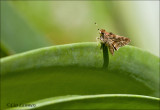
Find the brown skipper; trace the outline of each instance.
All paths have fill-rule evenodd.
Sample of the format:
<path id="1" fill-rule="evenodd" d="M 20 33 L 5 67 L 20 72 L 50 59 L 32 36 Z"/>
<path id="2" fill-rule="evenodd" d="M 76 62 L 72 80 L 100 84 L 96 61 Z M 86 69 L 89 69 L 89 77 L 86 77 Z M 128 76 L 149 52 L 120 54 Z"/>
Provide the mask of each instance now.
<path id="1" fill-rule="evenodd" d="M 115 50 L 117 51 L 119 48 L 128 44 L 129 44 L 129 43 L 131 40 L 129 38 L 113 34 L 112 32 L 108 33 L 106 30 L 102 29 L 98 32 L 100 33 L 100 38 L 96 38 L 99 39 L 101 43 L 108 47 L 111 54 L 113 55 Z"/>

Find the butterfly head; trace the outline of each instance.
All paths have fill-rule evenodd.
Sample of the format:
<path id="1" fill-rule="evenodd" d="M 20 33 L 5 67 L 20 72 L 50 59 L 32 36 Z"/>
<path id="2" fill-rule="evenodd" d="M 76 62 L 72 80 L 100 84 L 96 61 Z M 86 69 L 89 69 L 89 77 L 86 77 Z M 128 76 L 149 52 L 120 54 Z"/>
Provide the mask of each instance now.
<path id="1" fill-rule="evenodd" d="M 109 33 L 105 31 L 107 30 L 103 29 L 100 29 L 99 32 L 100 36 L 109 35 Z"/>
<path id="2" fill-rule="evenodd" d="M 104 34 L 106 31 L 104 29 L 100 29 L 99 32 L 100 34 Z"/>

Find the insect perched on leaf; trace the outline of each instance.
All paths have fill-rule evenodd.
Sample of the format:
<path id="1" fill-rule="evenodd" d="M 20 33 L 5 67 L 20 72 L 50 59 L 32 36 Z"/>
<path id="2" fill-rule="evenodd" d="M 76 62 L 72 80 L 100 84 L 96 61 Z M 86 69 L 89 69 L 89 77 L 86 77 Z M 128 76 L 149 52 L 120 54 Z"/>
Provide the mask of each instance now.
<path id="1" fill-rule="evenodd" d="M 115 50 L 117 51 L 119 48 L 128 44 L 129 44 L 129 43 L 131 40 L 129 38 L 113 34 L 112 32 L 109 33 L 103 29 L 99 30 L 98 28 L 100 34 L 100 38 L 96 38 L 100 40 L 101 44 L 106 44 L 104 45 L 108 47 L 111 54 L 113 55 Z M 96 22 L 95 24 L 97 25 Z"/>
<path id="2" fill-rule="evenodd" d="M 129 44 L 129 43 L 131 40 L 129 38 L 113 34 L 112 32 L 109 33 L 103 29 L 102 28 L 99 32 L 100 34 L 100 38 L 98 38 L 102 44 L 106 44 L 104 45 L 108 47 L 111 54 L 113 55 L 115 50 L 117 51 L 119 48 L 128 44 Z"/>

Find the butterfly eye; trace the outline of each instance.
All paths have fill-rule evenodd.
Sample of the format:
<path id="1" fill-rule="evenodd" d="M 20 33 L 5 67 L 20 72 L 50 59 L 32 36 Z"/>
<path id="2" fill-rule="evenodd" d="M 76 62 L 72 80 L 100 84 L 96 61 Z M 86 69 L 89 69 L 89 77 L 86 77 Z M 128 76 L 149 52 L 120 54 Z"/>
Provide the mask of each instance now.
<path id="1" fill-rule="evenodd" d="M 111 32 L 108 34 L 113 35 L 113 33 Z"/>

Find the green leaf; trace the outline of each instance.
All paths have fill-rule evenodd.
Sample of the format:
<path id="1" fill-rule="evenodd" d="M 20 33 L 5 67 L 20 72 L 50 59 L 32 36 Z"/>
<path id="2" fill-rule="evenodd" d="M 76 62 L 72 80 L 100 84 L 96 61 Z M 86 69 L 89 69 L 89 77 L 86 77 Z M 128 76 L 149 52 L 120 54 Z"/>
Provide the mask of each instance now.
<path id="1" fill-rule="evenodd" d="M 19 107 L 11 108 L 11 110 L 18 109 L 43 109 L 41 110 L 54 109 L 149 109 L 151 110 L 156 109 L 158 110 L 159 106 L 160 100 L 159 98 L 150 97 L 148 96 L 138 95 L 120 94 L 102 94 L 98 95 L 81 95 L 65 96 L 49 98 L 33 102 L 27 104 L 31 104 L 33 106 L 27 107 Z"/>
<path id="2" fill-rule="evenodd" d="M 155 97 L 159 97 L 159 83 L 158 78 L 159 72 L 159 58 L 147 52 L 132 46 L 127 46 L 120 48 L 112 57 L 110 54 L 110 60 L 108 70 L 102 69 L 103 65 L 103 53 L 100 49 L 100 45 L 97 45 L 97 43 L 79 43 L 75 44 L 71 44 L 55 46 L 38 49 L 15 55 L 4 58 L 1 59 L 1 75 L 2 79 L 1 88 L 1 92 L 2 108 L 8 108 L 6 104 L 10 102 L 15 103 L 26 103 L 51 97 L 70 95 L 83 95 L 106 94 L 135 94 L 151 96 Z"/>
<path id="3" fill-rule="evenodd" d="M 25 20 L 23 16 L 21 16 L 18 12 L 10 3 L 11 2 L 3 1 L 1 3 L 1 36 L 1 40 L 6 43 L 8 47 L 15 52 L 18 53 L 34 49 L 50 45 L 49 41 L 46 41 L 48 40 L 44 38 L 43 34 L 35 30 L 34 27 Z"/>
<path id="4" fill-rule="evenodd" d="M 2 59 L 1 58 L 2 66 L 2 74 L 8 73 L 10 72 L 14 72 L 27 69 L 32 69 L 44 67 L 57 66 L 75 66 L 75 65 L 79 66 L 94 67 L 98 67 L 96 68 L 102 67 L 103 63 L 103 54 L 99 46 L 96 45 L 96 43 L 78 43 L 74 44 L 70 44 L 57 46 L 42 48 L 35 50 L 34 50 L 19 54 L 17 54 L 13 56 Z"/>

